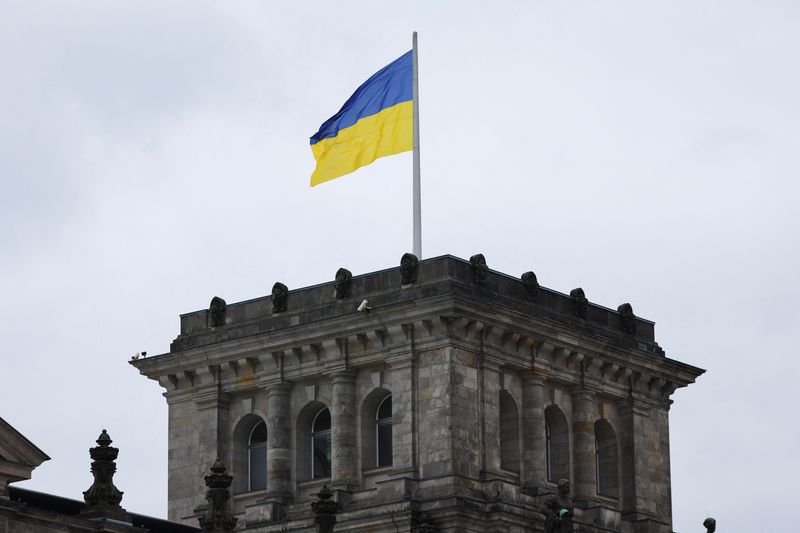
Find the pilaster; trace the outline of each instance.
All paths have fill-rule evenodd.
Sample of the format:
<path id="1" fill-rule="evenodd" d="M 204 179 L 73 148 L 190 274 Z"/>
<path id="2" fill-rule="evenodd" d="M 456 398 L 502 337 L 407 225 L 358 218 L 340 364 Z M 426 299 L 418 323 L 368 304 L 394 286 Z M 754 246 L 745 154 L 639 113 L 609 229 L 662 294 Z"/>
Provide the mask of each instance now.
<path id="1" fill-rule="evenodd" d="M 594 392 L 586 389 L 577 389 L 572 392 L 573 414 L 573 447 L 574 501 L 577 506 L 587 506 L 596 494 L 596 456 L 594 426 L 595 419 L 594 406 Z"/>
<path id="2" fill-rule="evenodd" d="M 525 373 L 522 380 L 523 390 L 522 422 L 523 434 L 522 467 L 523 491 L 533 494 L 539 494 L 544 492 L 547 474 L 546 465 L 546 435 L 544 411 L 544 386 L 545 380 L 543 376 L 533 374 L 532 370 Z"/>
<path id="3" fill-rule="evenodd" d="M 292 496 L 291 485 L 292 481 L 291 468 L 291 455 L 292 451 L 291 440 L 290 413 L 290 395 L 292 387 L 291 383 L 284 382 L 269 386 L 267 390 L 268 409 L 266 418 L 267 432 L 267 498 L 282 504 L 290 503 Z"/>
<path id="4" fill-rule="evenodd" d="M 357 485 L 357 451 L 356 428 L 355 385 L 355 372 L 347 370 L 334 372 L 331 376 L 332 392 L 331 419 L 332 423 L 331 440 L 331 484 L 334 489 L 348 490 Z"/>

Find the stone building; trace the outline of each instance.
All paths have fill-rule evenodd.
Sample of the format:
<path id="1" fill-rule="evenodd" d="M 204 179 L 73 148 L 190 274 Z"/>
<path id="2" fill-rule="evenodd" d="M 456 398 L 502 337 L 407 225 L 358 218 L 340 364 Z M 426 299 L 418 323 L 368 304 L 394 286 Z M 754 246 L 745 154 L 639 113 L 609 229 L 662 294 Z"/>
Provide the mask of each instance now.
<path id="1" fill-rule="evenodd" d="M 10 484 L 30 479 L 35 468 L 50 458 L 6 421 L 0 417 L 0 533 L 197 533 L 197 528 L 135 513 L 130 513 L 120 506 L 123 493 L 114 486 L 113 477 L 118 449 L 110 446 L 112 441 L 104 429 L 97 441 L 98 446 L 90 449 L 94 482 L 84 494 L 84 502 L 18 487 Z"/>
<path id="2" fill-rule="evenodd" d="M 237 531 L 314 531 L 311 503 L 324 485 L 330 487 L 336 506 L 336 531 L 532 532 L 545 529 L 545 499 L 556 492 L 558 479 L 571 480 L 575 531 L 670 532 L 672 523 L 668 413 L 674 391 L 693 382 L 704 370 L 668 358 L 654 339 L 654 323 L 634 315 L 629 303 L 615 311 L 589 302 L 580 288 L 567 295 L 540 286 L 531 271 L 518 278 L 489 270 L 481 254 L 466 261 L 449 255 L 420 261 L 406 253 L 398 267 L 354 277 L 340 268 L 333 282 L 290 291 L 278 282 L 270 295 L 231 305 L 215 297 L 208 309 L 182 315 L 180 333 L 166 354 L 131 362 L 142 374 L 161 383 L 169 410 L 169 519 L 194 524 L 204 509 L 203 475 L 219 456 L 233 476 L 233 510 L 238 519 Z"/>

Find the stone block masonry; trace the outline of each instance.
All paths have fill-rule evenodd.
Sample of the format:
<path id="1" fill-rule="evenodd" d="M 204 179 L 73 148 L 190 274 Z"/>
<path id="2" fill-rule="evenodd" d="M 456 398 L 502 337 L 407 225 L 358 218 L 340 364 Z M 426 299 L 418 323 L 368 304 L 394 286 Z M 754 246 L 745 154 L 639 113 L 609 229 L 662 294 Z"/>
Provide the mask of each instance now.
<path id="1" fill-rule="evenodd" d="M 130 362 L 143 374 L 163 385 L 169 410 L 169 518 L 194 524 L 203 510 L 203 475 L 219 456 L 234 477 L 232 505 L 241 531 L 315 531 L 311 503 L 326 484 L 336 504 L 336 531 L 543 532 L 545 500 L 556 493 L 559 475 L 571 481 L 575 531 L 670 532 L 672 524 L 668 426 L 668 413 L 674 391 L 693 382 L 704 370 L 668 358 L 655 340 L 653 322 L 635 316 L 629 303 L 615 311 L 592 303 L 581 289 L 566 294 L 540 286 L 533 271 L 518 278 L 490 270 L 483 256 L 475 255 L 470 262 L 447 255 L 418 262 L 406 256 L 399 267 L 357 276 L 345 276 L 316 286 L 292 290 L 277 282 L 270 295 L 231 305 L 216 297 L 208 309 L 182 315 L 180 333 L 166 354 Z M 266 487 L 251 490 L 252 467 L 266 464 Z M 261 420 L 267 424 L 266 446 L 256 446 L 248 439 Z M 330 416 L 330 428 L 315 433 L 315 420 Z M 391 405 L 390 419 L 381 419 L 379 405 Z M 356 310 L 364 299 L 367 309 Z"/>

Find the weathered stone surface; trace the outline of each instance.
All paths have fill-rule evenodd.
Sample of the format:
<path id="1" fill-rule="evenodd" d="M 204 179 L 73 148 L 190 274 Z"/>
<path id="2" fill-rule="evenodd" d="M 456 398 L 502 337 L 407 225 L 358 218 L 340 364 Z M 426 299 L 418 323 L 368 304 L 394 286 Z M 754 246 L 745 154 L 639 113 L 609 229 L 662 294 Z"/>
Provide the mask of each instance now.
<path id="1" fill-rule="evenodd" d="M 227 305 L 225 328 L 208 329 L 205 310 L 181 316 L 181 331 L 168 354 L 130 362 L 165 388 L 169 411 L 169 517 L 195 524 L 203 502 L 202 472 L 217 455 L 233 468 L 234 510 L 243 531 L 314 531 L 314 515 L 310 505 L 324 484 L 330 486 L 337 506 L 336 531 L 412 531 L 421 515 L 440 531 L 543 531 L 545 500 L 558 489 L 551 471 L 565 471 L 575 486 L 575 528 L 580 531 L 669 532 L 671 521 L 668 426 L 668 409 L 674 390 L 692 383 L 702 370 L 667 358 L 655 341 L 652 322 L 633 316 L 637 339 L 620 334 L 620 313 L 590 304 L 581 291 L 567 295 L 539 286 L 534 307 L 519 279 L 489 271 L 481 257 L 469 262 L 447 256 L 418 262 L 416 277 L 396 268 L 352 278 L 350 289 L 381 312 L 357 313 L 331 298 L 330 283 L 291 292 L 291 306 L 272 312 L 281 295 Z M 617 498 L 598 494 L 594 455 L 595 422 L 601 418 L 610 427 L 619 451 Z M 247 476 L 247 430 L 260 419 L 267 422 L 267 491 L 247 493 L 247 482 L 237 483 L 236 476 Z M 310 480 L 312 453 L 310 427 L 313 414 L 326 407 L 331 410 L 331 478 Z M 377 400 L 392 394 L 391 466 L 375 467 L 378 449 Z M 563 418 L 563 431 L 546 425 L 546 411 Z"/>

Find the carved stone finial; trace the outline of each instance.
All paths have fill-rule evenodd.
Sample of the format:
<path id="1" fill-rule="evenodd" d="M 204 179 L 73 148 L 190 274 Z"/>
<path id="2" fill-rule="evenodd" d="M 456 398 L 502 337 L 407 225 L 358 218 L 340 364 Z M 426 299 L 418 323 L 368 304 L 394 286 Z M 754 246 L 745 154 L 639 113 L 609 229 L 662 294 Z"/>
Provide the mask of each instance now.
<path id="1" fill-rule="evenodd" d="M 526 299 L 535 301 L 537 297 L 538 293 L 539 285 L 537 278 L 534 272 L 529 271 L 522 274 L 521 279 L 523 286 L 523 297 Z"/>
<path id="2" fill-rule="evenodd" d="M 636 328 L 636 318 L 630 303 L 622 303 L 617 309 L 620 316 L 620 329 L 625 332 L 631 334 L 635 334 Z"/>
<path id="3" fill-rule="evenodd" d="M 704 520 L 703 525 L 706 529 L 708 533 L 714 533 L 716 529 L 716 521 L 713 517 L 709 517 Z"/>
<path id="4" fill-rule="evenodd" d="M 93 483 L 88 490 L 83 493 L 86 505 L 81 512 L 82 516 L 88 516 L 92 518 L 110 518 L 126 522 L 130 522 L 130 517 L 120 505 L 123 494 L 113 483 L 113 476 L 116 471 L 116 465 L 115 461 L 119 452 L 118 448 L 109 446 L 113 442 L 104 428 L 96 441 L 98 446 L 89 449 L 89 453 L 92 460 L 91 469 L 94 479 Z"/>
<path id="5" fill-rule="evenodd" d="M 208 510 L 198 518 L 200 527 L 204 531 L 216 533 L 233 533 L 237 520 L 229 510 L 229 503 L 230 495 L 229 490 L 232 480 L 232 476 L 226 473 L 226 469 L 220 458 L 217 458 L 211 469 L 211 474 L 204 477 L 205 484 L 208 488 L 206 495 L 206 499 L 208 503 Z"/>
<path id="6" fill-rule="evenodd" d="M 338 300 L 351 297 L 352 274 L 350 271 L 344 268 L 339 268 L 335 276 L 335 298 Z"/>
<path id="7" fill-rule="evenodd" d="M 582 288 L 575 288 L 570 293 L 570 297 L 572 298 L 573 314 L 578 317 L 584 319 L 586 318 L 588 307 L 588 301 Z"/>
<path id="8" fill-rule="evenodd" d="M 408 285 L 416 282 L 418 278 L 419 259 L 413 253 L 405 253 L 401 258 L 400 266 L 401 274 L 401 285 Z"/>
<path id="9" fill-rule="evenodd" d="M 216 296 L 211 299 L 208 311 L 208 326 L 212 328 L 223 326 L 225 324 L 226 312 L 226 304 L 225 300 Z"/>
<path id="10" fill-rule="evenodd" d="M 277 281 L 273 286 L 271 295 L 272 299 L 272 313 L 275 314 L 287 311 L 288 290 L 287 286 Z"/>
<path id="11" fill-rule="evenodd" d="M 332 500 L 332 494 L 327 485 L 323 485 L 320 491 L 317 495 L 318 500 L 311 503 L 312 510 L 314 514 L 314 521 L 316 525 L 316 533 L 332 533 L 336 522 L 337 503 Z"/>
<path id="12" fill-rule="evenodd" d="M 477 254 L 470 257 L 470 262 L 472 267 L 473 281 L 477 284 L 484 284 L 488 276 L 488 267 L 485 258 L 482 254 Z"/>
<path id="13" fill-rule="evenodd" d="M 572 521 L 574 510 L 570 496 L 570 482 L 566 479 L 559 479 L 557 486 L 558 493 L 547 498 L 544 503 L 545 525 L 544 529 L 545 533 L 573 533 L 574 529 Z"/>

